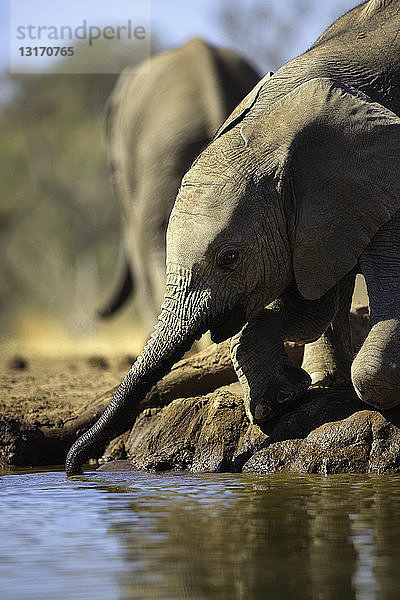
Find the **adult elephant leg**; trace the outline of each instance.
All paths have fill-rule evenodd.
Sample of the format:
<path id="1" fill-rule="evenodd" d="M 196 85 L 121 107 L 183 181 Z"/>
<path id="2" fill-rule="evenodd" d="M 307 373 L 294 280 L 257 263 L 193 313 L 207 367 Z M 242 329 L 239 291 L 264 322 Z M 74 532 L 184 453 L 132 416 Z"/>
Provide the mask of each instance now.
<path id="1" fill-rule="evenodd" d="M 371 330 L 353 363 L 351 373 L 354 387 L 359 397 L 364 401 L 380 409 L 389 409 L 400 404 L 400 213 L 398 213 L 379 230 L 360 258 L 361 270 L 365 278 L 370 304 L 370 310 Z"/>
<path id="2" fill-rule="evenodd" d="M 315 341 L 305 345 L 302 368 L 309 373 L 313 385 L 326 386 L 347 386 L 351 384 L 351 366 L 353 358 L 353 354 L 349 314 L 355 282 L 355 273 L 350 273 L 338 283 L 338 307 L 335 317 L 324 333 Z"/>

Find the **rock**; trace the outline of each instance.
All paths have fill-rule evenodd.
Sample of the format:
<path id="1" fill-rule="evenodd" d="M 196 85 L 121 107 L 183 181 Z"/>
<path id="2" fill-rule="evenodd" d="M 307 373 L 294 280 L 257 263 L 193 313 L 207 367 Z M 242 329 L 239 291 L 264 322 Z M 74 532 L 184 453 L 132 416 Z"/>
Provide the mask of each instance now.
<path id="1" fill-rule="evenodd" d="M 88 362 L 91 367 L 94 368 L 101 369 L 105 370 L 109 368 L 109 363 L 106 358 L 105 358 L 101 356 L 92 356 L 88 358 Z"/>
<path id="2" fill-rule="evenodd" d="M 15 356 L 9 360 L 9 368 L 11 369 L 20 370 L 24 370 L 28 368 L 28 361 L 24 358 L 20 356 Z"/>
<path id="3" fill-rule="evenodd" d="M 179 470 L 221 472 L 273 473 L 281 471 L 301 473 L 400 473 L 400 408 L 382 414 L 378 411 L 366 409 L 351 390 L 339 389 L 315 389 L 308 392 L 300 403 L 278 421 L 266 425 L 263 432 L 258 426 L 251 425 L 246 416 L 239 390 L 236 384 L 219 389 L 203 397 L 178 399 L 163 408 L 146 410 L 138 418 L 127 441 L 127 452 L 133 468 L 158 471 Z"/>
<path id="4" fill-rule="evenodd" d="M 269 444 L 263 449 L 255 453 L 242 468 L 245 473 L 272 473 L 280 471 L 303 473 L 319 473 L 323 474 L 340 473 L 400 473 L 400 430 L 398 426 L 390 422 L 387 417 L 376 411 L 370 410 L 359 410 L 344 419 L 326 423 L 312 431 L 303 439 L 288 439 Z M 317 405 L 321 407 L 322 401 L 317 401 Z"/>
<path id="5" fill-rule="evenodd" d="M 127 460 L 123 460 L 117 459 L 119 460 L 114 460 L 106 463 L 100 466 L 96 471 L 107 472 L 117 472 L 132 471 L 132 464 Z"/>
<path id="6" fill-rule="evenodd" d="M 132 429 L 127 443 L 128 455 L 134 468 L 159 471 L 188 469 L 193 472 L 207 471 L 212 472 L 226 471 L 235 472 L 240 471 L 243 463 L 267 438 L 257 427 L 251 425 L 246 417 L 239 386 L 235 385 L 223 387 L 212 393 L 202 397 L 175 400 L 162 409 L 147 409 L 139 416 Z"/>
<path id="7" fill-rule="evenodd" d="M 136 360 L 138 356 L 129 354 L 121 358 L 120 362 L 121 366 L 130 368 Z"/>
<path id="8" fill-rule="evenodd" d="M 46 464 L 45 457 L 45 450 L 43 446 L 43 435 L 37 427 L 29 425 L 17 419 L 4 416 L 0 418 L 0 466 L 9 465 L 20 466 Z"/>
<path id="9" fill-rule="evenodd" d="M 126 445 L 129 435 L 130 431 L 128 431 L 114 439 L 109 443 L 104 452 L 103 455 L 99 461 L 106 463 L 112 461 L 121 461 L 127 459 Z"/>

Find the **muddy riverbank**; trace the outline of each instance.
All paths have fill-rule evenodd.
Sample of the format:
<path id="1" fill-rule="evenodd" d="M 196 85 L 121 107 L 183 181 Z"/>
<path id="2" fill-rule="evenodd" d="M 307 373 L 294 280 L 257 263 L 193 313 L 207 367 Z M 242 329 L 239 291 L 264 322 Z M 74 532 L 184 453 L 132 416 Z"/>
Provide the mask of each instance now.
<path id="1" fill-rule="evenodd" d="M 141 403 L 139 416 L 132 428 L 105 449 L 103 460 L 129 459 L 134 469 L 162 470 L 275 472 L 279 471 L 328 473 L 333 472 L 398 472 L 400 468 L 400 412 L 396 409 L 382 414 L 359 402 L 351 389 L 312 389 L 283 416 L 260 428 L 249 423 L 244 410 L 241 390 L 231 366 L 227 342 L 218 349 L 213 344 L 205 350 L 181 361 L 149 393 Z M 19 466 L 60 464 L 64 462 L 66 452 L 75 439 L 96 421 L 110 401 L 114 390 L 128 370 L 134 356 L 96 355 L 60 357 L 5 354 L 1 358 L 0 441 L 0 461 L 2 465 Z M 368 313 L 363 309 L 352 315 L 353 336 L 356 346 L 360 344 L 368 329 Z M 287 350 L 294 362 L 300 364 L 302 349 L 291 345 Z"/>

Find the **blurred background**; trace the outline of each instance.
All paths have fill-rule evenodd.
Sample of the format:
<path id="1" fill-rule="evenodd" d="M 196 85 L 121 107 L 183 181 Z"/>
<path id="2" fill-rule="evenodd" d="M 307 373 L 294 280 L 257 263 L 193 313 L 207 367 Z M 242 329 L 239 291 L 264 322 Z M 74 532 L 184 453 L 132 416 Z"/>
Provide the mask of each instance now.
<path id="1" fill-rule="evenodd" d="M 54 72 L 37 75 L 11 75 L 8 70 L 9 2 L 0 0 L 0 190 L 0 343 L 15 350 L 67 352 L 73 348 L 83 350 L 90 348 L 137 352 L 140 348 L 144 334 L 136 317 L 134 303 L 130 303 L 108 322 L 98 322 L 94 312 L 110 294 L 117 257 L 120 223 L 119 207 L 111 191 L 104 141 L 104 106 L 117 78 L 115 74 L 65 75 Z M 333 21 L 358 3 L 353 0 L 233 0 L 151 0 L 151 35 L 152 53 L 175 47 L 194 36 L 199 36 L 218 46 L 230 47 L 246 56 L 262 76 L 306 50 Z M 140 54 L 128 49 L 114 58 L 119 70 L 140 59 Z M 99 47 L 96 60 L 102 61 L 102 51 Z M 103 0 L 102 7 L 113 4 Z"/>

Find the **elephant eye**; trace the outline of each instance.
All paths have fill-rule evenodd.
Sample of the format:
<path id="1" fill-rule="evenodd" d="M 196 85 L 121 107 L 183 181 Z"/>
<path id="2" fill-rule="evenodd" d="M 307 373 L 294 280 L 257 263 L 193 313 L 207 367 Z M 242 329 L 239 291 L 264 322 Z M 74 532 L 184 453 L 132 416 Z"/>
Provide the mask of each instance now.
<path id="1" fill-rule="evenodd" d="M 217 263 L 220 268 L 224 270 L 228 271 L 233 269 L 237 263 L 239 258 L 239 252 L 237 248 L 233 247 L 226 247 L 220 251 L 217 257 Z"/>

